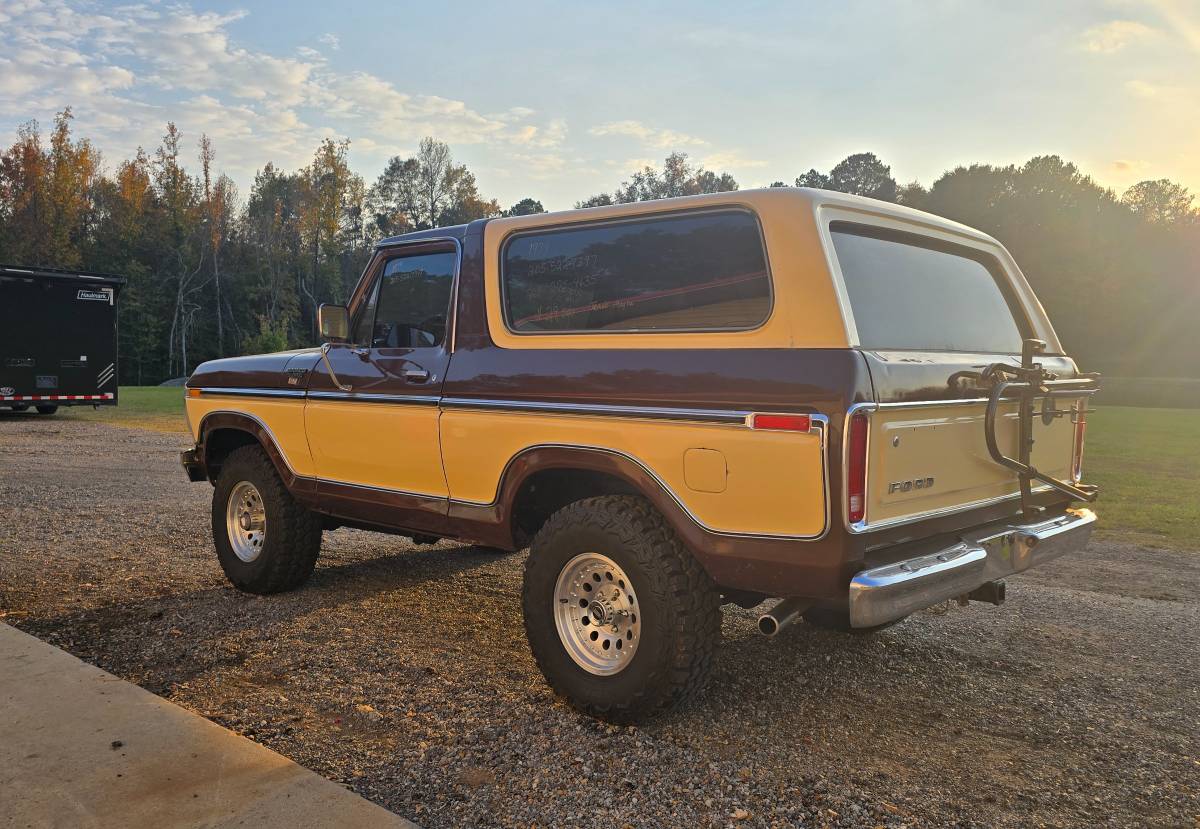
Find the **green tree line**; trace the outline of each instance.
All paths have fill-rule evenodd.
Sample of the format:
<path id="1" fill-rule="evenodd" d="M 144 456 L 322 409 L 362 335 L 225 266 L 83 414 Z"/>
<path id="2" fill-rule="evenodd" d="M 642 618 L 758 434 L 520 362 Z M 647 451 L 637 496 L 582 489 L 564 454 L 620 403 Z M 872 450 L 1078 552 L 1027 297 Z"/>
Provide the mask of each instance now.
<path id="1" fill-rule="evenodd" d="M 313 344 L 318 305 L 345 300 L 379 239 L 389 235 L 487 217 L 544 212 L 540 201 L 527 197 L 506 209 L 480 193 L 474 173 L 455 161 L 447 144 L 426 137 L 411 157 L 393 157 L 370 186 L 347 166 L 348 141 L 322 140 L 307 167 L 288 172 L 266 162 L 244 196 L 231 179 L 218 171 L 218 152 L 206 135 L 199 136 L 199 154 L 186 158 L 182 134 L 168 123 L 159 146 L 106 169 L 92 142 L 72 134 L 70 109 L 60 112 L 47 136 L 34 121 L 20 127 L 16 141 L 0 155 L 0 263 L 94 270 L 124 275 L 129 281 L 120 304 L 121 383 L 142 385 L 186 374 L 204 359 Z M 1128 374 L 1199 377 L 1200 335 L 1194 322 L 1200 309 L 1200 223 L 1189 192 L 1168 181 L 1144 181 L 1118 196 L 1054 155 L 1036 158 L 1021 166 L 974 165 L 949 171 L 927 188 L 915 183 L 899 186 L 884 163 L 869 152 L 850 156 L 825 174 L 811 169 L 793 182 L 889 200 L 946 216 L 990 232 L 1009 247 L 1046 305 L 1069 349 L 1085 368 Z M 683 153 L 672 153 L 660 169 L 645 167 L 615 188 L 576 203 L 581 207 L 738 189 L 734 177 L 695 166 Z"/>

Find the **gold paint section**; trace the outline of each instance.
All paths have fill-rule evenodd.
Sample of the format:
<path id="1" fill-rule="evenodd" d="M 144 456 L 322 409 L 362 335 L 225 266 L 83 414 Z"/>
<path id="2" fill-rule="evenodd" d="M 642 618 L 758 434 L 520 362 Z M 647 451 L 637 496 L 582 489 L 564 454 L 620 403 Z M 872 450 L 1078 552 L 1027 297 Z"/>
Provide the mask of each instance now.
<path id="1" fill-rule="evenodd" d="M 985 403 L 973 403 L 906 409 L 881 408 L 871 417 L 868 469 L 868 498 L 866 519 L 868 524 L 1004 497 L 1020 491 L 1016 474 L 994 462 L 987 450 L 984 433 Z M 1035 411 L 1033 465 L 1058 479 L 1070 479 L 1074 429 L 1069 417 L 1059 418 L 1046 426 Z M 1018 425 L 1015 404 L 1002 408 L 997 420 L 998 445 L 1009 457 L 1016 457 Z M 1059 400 L 1059 408 L 1072 404 Z"/>
<path id="2" fill-rule="evenodd" d="M 440 453 L 438 423 L 439 409 L 435 406 L 350 402 L 309 398 L 305 412 L 308 436 L 318 476 L 323 479 L 445 498 L 447 489 Z"/>
<path id="3" fill-rule="evenodd" d="M 184 401 L 194 440 L 198 440 L 201 423 L 205 416 L 214 412 L 244 413 L 254 416 L 265 425 L 274 437 L 277 446 L 288 464 L 297 475 L 311 477 L 316 475 L 306 435 L 304 419 L 305 401 L 301 398 L 258 398 L 206 392 L 198 397 L 188 396 Z"/>
<path id="4" fill-rule="evenodd" d="M 628 455 L 652 471 L 701 524 L 714 531 L 811 537 L 820 535 L 825 529 L 826 511 L 821 436 L 816 433 L 761 432 L 736 427 L 594 417 L 451 410 L 442 413 L 443 457 L 451 498 L 486 504 L 496 500 L 498 484 L 509 460 L 527 448 L 542 445 L 579 445 L 613 450 Z M 702 447 L 722 454 L 729 470 L 724 492 L 697 492 L 687 485 L 684 457 L 687 450 Z"/>

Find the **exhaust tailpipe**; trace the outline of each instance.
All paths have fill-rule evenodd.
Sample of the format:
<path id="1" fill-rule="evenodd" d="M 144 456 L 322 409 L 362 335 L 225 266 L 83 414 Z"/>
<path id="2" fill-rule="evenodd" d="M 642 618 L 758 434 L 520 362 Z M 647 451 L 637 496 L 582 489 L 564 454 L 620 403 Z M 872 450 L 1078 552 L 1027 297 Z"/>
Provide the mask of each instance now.
<path id="1" fill-rule="evenodd" d="M 789 598 L 781 601 L 758 619 L 758 629 L 764 636 L 773 637 L 811 606 L 811 601 L 800 598 Z"/>

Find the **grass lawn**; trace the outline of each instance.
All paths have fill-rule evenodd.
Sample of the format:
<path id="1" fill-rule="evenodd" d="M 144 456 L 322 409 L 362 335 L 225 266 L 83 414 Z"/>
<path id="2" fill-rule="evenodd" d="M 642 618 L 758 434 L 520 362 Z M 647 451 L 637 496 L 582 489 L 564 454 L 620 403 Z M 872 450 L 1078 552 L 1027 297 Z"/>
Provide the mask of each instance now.
<path id="1" fill-rule="evenodd" d="M 1084 466 L 1084 480 L 1102 486 L 1101 498 L 1094 507 L 1100 516 L 1099 535 L 1147 544 L 1200 549 L 1200 410 L 1101 406 L 1089 419 Z M 94 410 L 82 407 L 60 409 L 59 418 L 97 420 L 124 426 L 168 432 L 185 432 L 182 387 L 122 387 L 119 391 L 119 406 Z"/>
<path id="2" fill-rule="evenodd" d="M 118 389 L 118 406 L 94 409 L 90 407 L 61 407 L 55 417 L 67 420 L 90 420 L 111 423 L 115 425 L 148 429 L 156 431 L 186 433 L 187 429 L 183 406 L 184 389 L 180 387 L 133 387 L 125 386 Z"/>
<path id="3" fill-rule="evenodd" d="M 1084 481 L 1101 485 L 1101 495 L 1094 508 L 1100 517 L 1099 534 L 1149 544 L 1200 549 L 1200 410 L 1111 407 L 1099 406 L 1097 412 L 1089 417 L 1084 458 Z"/>

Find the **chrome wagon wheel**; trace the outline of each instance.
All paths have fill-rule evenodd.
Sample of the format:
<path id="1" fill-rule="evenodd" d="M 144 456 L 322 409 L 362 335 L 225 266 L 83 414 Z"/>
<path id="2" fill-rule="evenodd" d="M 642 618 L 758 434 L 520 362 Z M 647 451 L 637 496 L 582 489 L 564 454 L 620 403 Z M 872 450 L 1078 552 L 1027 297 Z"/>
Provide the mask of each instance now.
<path id="1" fill-rule="evenodd" d="M 231 491 L 228 499 L 226 511 L 226 526 L 230 544 L 236 556 L 242 561 L 248 563 L 255 561 L 261 553 L 265 538 L 266 524 L 265 508 L 259 491 L 250 481 L 240 481 Z"/>
<path id="2" fill-rule="evenodd" d="M 589 552 L 574 556 L 560 571 L 553 594 L 555 623 L 560 640 L 573 661 L 586 671 L 596 675 L 610 675 L 618 673 L 630 664 L 641 638 L 641 621 L 633 585 L 627 574 L 611 559 L 599 553 Z"/>

